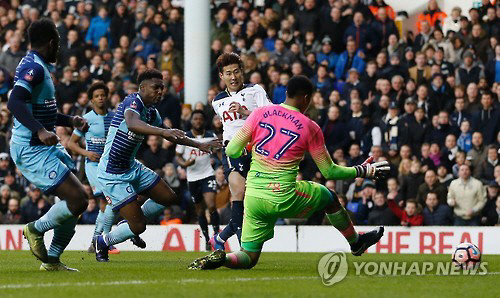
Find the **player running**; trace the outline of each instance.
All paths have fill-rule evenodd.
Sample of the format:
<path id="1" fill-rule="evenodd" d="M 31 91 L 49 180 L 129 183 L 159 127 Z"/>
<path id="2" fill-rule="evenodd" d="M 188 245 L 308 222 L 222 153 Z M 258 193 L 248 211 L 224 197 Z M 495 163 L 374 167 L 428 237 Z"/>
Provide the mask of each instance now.
<path id="1" fill-rule="evenodd" d="M 88 181 L 92 188 L 94 196 L 98 201 L 100 208 L 97 218 L 93 238 L 98 235 L 109 233 L 113 224 L 115 218 L 115 214 L 110 206 L 105 199 L 103 192 L 97 187 L 97 168 L 99 160 L 103 152 L 110 123 L 115 113 L 108 110 L 108 103 L 109 88 L 102 82 L 96 82 L 91 85 L 87 91 L 88 96 L 91 100 L 93 110 L 82 116 L 86 120 L 89 126 L 87 131 L 82 131 L 75 129 L 67 145 L 68 149 L 82 156 L 86 157 L 85 164 L 85 171 Z M 80 146 L 81 137 L 85 139 L 85 149 Z M 93 240 L 88 252 L 95 252 Z M 109 253 L 119 253 L 118 249 L 112 247 Z M 134 244 L 139 243 L 145 243 L 140 238 L 139 241 L 133 241 Z"/>
<path id="2" fill-rule="evenodd" d="M 25 177 L 45 193 L 57 195 L 61 200 L 52 206 L 48 212 L 38 220 L 29 223 L 23 228 L 23 233 L 29 244 L 32 253 L 42 262 L 40 270 L 55 271 L 63 270 L 72 271 L 79 270 L 70 268 L 60 262 L 60 257 L 75 233 L 75 226 L 79 216 L 86 210 L 88 197 L 82 185 L 71 171 L 75 167 L 71 157 L 59 142 L 59 138 L 54 132 L 55 126 L 76 127 L 81 130 L 85 130 L 86 122 L 82 117 L 58 114 L 54 86 L 51 76 L 52 64 L 58 55 L 60 38 L 55 25 L 50 19 L 42 19 L 32 23 L 28 30 L 31 51 L 22 59 L 16 69 L 14 80 L 14 86 L 8 102 L 8 107 L 14 118 L 10 150 L 13 161 Z M 44 243 L 44 232 L 54 229 L 54 234 L 48 253 Z"/>
<path id="3" fill-rule="evenodd" d="M 265 91 L 260 85 L 255 84 L 243 84 L 243 64 L 241 59 L 236 53 L 224 53 L 218 57 L 216 64 L 219 71 L 219 76 L 224 82 L 226 86 L 226 90 L 218 94 L 213 100 L 212 105 L 215 112 L 221 119 L 223 124 L 223 143 L 226 145 L 243 125 L 246 119 L 255 109 L 272 104 L 269 99 Z M 251 158 L 250 154 L 234 158 L 226 156 L 224 150 L 222 156 L 222 161 L 226 178 L 228 181 L 231 193 L 232 209 L 230 222 L 221 232 L 212 239 L 215 249 L 224 249 L 224 244 L 232 235 L 236 233 L 239 241 L 241 242 L 241 230 L 243 219 L 243 200 L 245 192 L 245 186 L 247 174 L 250 168 Z"/>
<path id="4" fill-rule="evenodd" d="M 97 172 L 98 186 L 103 192 L 115 212 L 119 211 L 121 215 L 127 222 L 119 225 L 112 231 L 105 235 L 99 235 L 95 239 L 97 261 L 105 262 L 109 260 L 109 247 L 141 234 L 146 230 L 146 221 L 157 216 L 168 206 L 176 202 L 176 195 L 163 179 L 154 172 L 135 159 L 136 154 L 146 134 L 160 136 L 172 142 L 197 148 L 208 153 L 214 148 L 221 147 L 217 140 L 207 143 L 201 143 L 185 137 L 185 133 L 176 129 L 167 129 L 161 128 L 162 122 L 158 111 L 152 105 L 160 101 L 164 88 L 162 73 L 155 69 L 147 69 L 138 76 L 139 92 L 128 95 L 118 107 L 111 122 L 103 154 L 100 159 Z M 138 195 L 143 195 L 150 198 L 141 206 L 137 200 Z"/>
<path id="5" fill-rule="evenodd" d="M 319 210 L 324 210 L 331 224 L 340 231 L 349 243 L 353 254 L 358 256 L 382 237 L 385 228 L 381 227 L 365 234 L 358 235 L 346 211 L 341 205 L 335 193 L 318 183 L 307 181 L 296 181 L 299 165 L 306 151 L 310 152 L 311 156 L 326 179 L 378 178 L 390 170 L 387 161 L 371 164 L 371 157 L 361 165 L 350 167 L 342 167 L 333 163 L 326 149 L 322 132 L 318 125 L 303 114 L 309 106 L 314 88 L 310 80 L 303 76 L 296 76 L 289 81 L 285 103 L 261 108 L 253 112 L 226 148 L 226 154 L 231 157 L 237 157 L 242 154 L 247 143 L 251 142 L 253 159 L 248 176 L 245 198 L 245 209 L 241 251 L 227 254 L 222 250 L 218 250 L 207 256 L 198 259 L 189 265 L 189 269 L 213 269 L 222 266 L 233 268 L 251 269 L 258 261 L 264 242 L 272 238 L 274 234 L 274 226 L 277 218 L 288 218 L 307 217 Z"/>
<path id="6" fill-rule="evenodd" d="M 176 160 L 178 164 L 187 169 L 187 177 L 189 190 L 192 196 L 199 224 L 206 241 L 206 250 L 210 251 L 211 247 L 207 219 L 205 213 L 205 207 L 210 211 L 210 221 L 216 234 L 219 230 L 219 215 L 215 205 L 216 184 L 215 177 L 215 172 L 211 164 L 211 158 L 209 154 L 196 148 L 180 145 L 176 147 Z M 192 129 L 185 136 L 195 139 L 200 142 L 209 142 L 218 138 L 212 131 L 205 131 L 205 114 L 199 110 L 194 110 L 191 116 L 191 123 Z"/>

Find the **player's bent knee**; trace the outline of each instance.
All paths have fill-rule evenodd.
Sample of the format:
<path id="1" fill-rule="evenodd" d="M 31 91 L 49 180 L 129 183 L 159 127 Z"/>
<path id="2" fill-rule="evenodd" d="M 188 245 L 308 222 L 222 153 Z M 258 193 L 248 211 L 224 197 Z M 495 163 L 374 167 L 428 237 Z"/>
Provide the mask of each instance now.
<path id="1" fill-rule="evenodd" d="M 139 235 L 143 233 L 146 229 L 146 223 L 144 222 L 129 222 L 129 226 L 131 230 L 135 235 Z"/>

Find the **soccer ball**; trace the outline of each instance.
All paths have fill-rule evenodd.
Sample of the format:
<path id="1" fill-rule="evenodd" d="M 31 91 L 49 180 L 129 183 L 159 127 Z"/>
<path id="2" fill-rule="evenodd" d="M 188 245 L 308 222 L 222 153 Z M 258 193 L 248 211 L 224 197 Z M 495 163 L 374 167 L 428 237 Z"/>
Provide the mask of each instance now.
<path id="1" fill-rule="evenodd" d="M 481 259 L 481 253 L 478 247 L 474 244 L 465 242 L 460 244 L 456 247 L 454 252 L 452 255 L 452 262 L 457 266 L 463 269 L 472 269 L 476 267 L 480 263 Z"/>

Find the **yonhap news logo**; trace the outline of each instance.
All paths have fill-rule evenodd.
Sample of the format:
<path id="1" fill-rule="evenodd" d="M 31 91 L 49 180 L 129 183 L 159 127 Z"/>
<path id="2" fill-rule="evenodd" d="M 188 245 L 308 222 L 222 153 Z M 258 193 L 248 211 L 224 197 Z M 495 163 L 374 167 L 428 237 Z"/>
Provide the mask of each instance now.
<path id="1" fill-rule="evenodd" d="M 335 252 L 324 255 L 319 261 L 318 266 L 318 272 L 324 285 L 330 286 L 343 280 L 346 276 L 348 271 L 348 267 L 346 255 L 344 252 Z"/>
<path id="2" fill-rule="evenodd" d="M 466 275 L 476 275 L 480 276 L 488 274 L 488 262 L 479 262 L 469 269 L 463 269 L 449 261 L 429 262 L 419 262 L 415 261 L 411 262 L 391 261 L 392 262 L 384 261 L 376 262 L 372 261 L 368 262 L 365 261 L 361 262 L 355 261 L 351 263 L 351 274 L 354 276 L 409 276 L 413 275 L 416 276 L 430 275 L 441 276 Z M 331 286 L 341 281 L 346 277 L 350 267 L 347 261 L 346 253 L 342 252 L 333 252 L 322 256 L 318 263 L 318 273 L 324 286 Z"/>

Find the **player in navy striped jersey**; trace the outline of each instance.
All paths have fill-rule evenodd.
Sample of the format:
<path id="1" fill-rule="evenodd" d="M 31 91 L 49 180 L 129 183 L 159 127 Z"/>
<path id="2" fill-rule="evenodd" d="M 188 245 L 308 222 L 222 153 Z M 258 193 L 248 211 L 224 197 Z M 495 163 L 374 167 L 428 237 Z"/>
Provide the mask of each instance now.
<path id="1" fill-rule="evenodd" d="M 201 143 L 186 137 L 184 132 L 176 129 L 169 129 L 161 128 L 162 122 L 158 111 L 152 105 L 160 101 L 164 88 L 162 73 L 155 69 L 147 69 L 138 76 L 139 92 L 128 95 L 118 107 L 110 125 L 105 147 L 98 166 L 98 184 L 115 212 L 119 211 L 127 222 L 119 225 L 112 231 L 104 236 L 100 235 L 95 238 L 96 250 L 96 260 L 101 261 L 109 261 L 108 255 L 109 247 L 141 234 L 145 231 L 147 219 L 155 218 L 163 211 L 165 207 L 174 204 L 177 200 L 176 195 L 164 180 L 154 172 L 135 159 L 136 154 L 143 140 L 146 135 L 158 135 L 172 142 L 197 148 L 206 152 L 210 152 L 215 148 L 220 148 L 221 144 L 217 141 L 206 143 Z M 141 206 L 137 200 L 139 194 L 150 198 Z"/>
<path id="2" fill-rule="evenodd" d="M 211 247 L 207 219 L 204 210 L 208 209 L 210 216 L 210 222 L 213 227 L 214 233 L 219 232 L 219 215 L 215 203 L 216 186 L 215 173 L 211 163 L 211 155 L 196 148 L 180 145 L 176 146 L 176 162 L 187 170 L 187 176 L 188 186 L 194 203 L 199 224 L 206 241 L 206 250 L 210 251 Z M 193 138 L 201 142 L 209 142 L 218 138 L 212 131 L 205 131 L 205 114 L 200 110 L 194 110 L 191 116 L 191 123 L 192 129 L 186 133 L 187 137 Z"/>
<path id="3" fill-rule="evenodd" d="M 55 271 L 63 270 L 78 271 L 64 265 L 60 261 L 60 257 L 75 233 L 75 226 L 79 216 L 86 210 L 88 197 L 81 183 L 71 171 L 75 168 L 71 157 L 62 146 L 54 130 L 56 126 L 76 127 L 83 130 L 86 125 L 86 120 L 79 116 L 73 117 L 57 113 L 57 108 L 54 85 L 51 76 L 52 64 L 57 60 L 60 38 L 54 22 L 49 19 L 42 19 L 34 22 L 30 25 L 28 32 L 31 50 L 20 62 L 16 70 L 13 89 L 8 102 L 8 107 L 14 117 L 10 150 L 12 158 L 24 177 L 43 191 L 49 193 L 57 195 L 61 200 L 52 206 L 48 212 L 36 221 L 27 224 L 22 231 L 28 241 L 31 251 L 42 263 L 40 270 Z M 54 230 L 54 235 L 48 253 L 44 241 L 44 233 L 49 230 Z"/>

